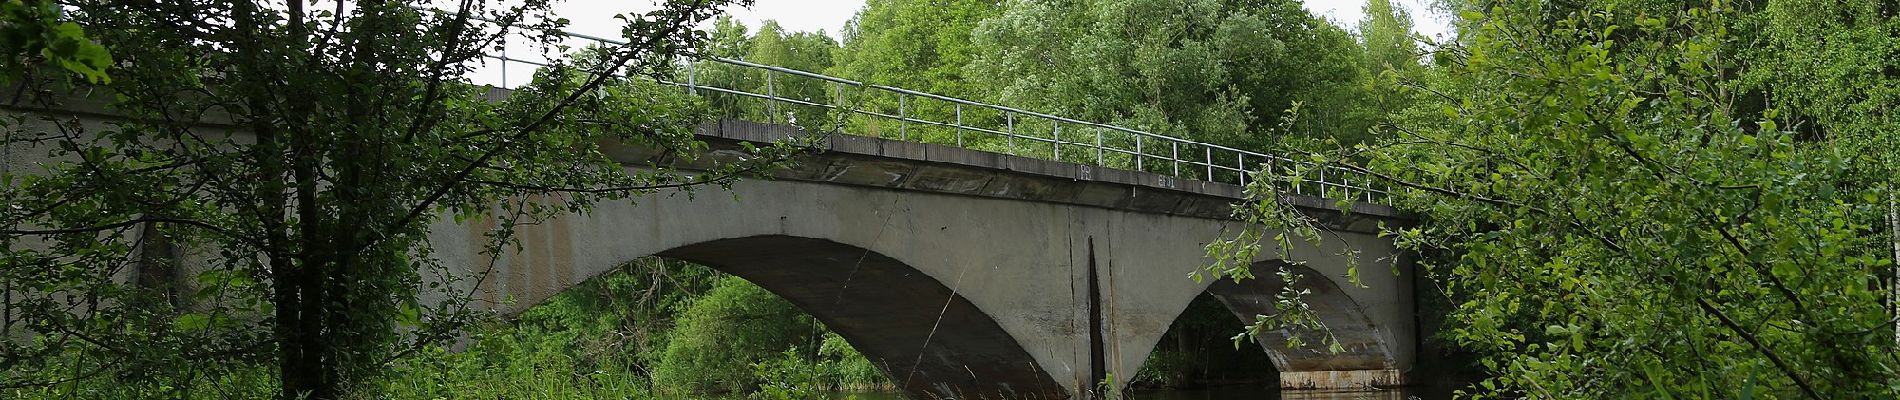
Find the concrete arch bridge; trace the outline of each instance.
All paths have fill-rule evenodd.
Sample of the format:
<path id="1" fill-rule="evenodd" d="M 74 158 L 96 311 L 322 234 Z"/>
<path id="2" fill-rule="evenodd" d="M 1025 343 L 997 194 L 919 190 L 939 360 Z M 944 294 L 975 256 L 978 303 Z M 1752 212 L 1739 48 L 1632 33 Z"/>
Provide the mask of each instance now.
<path id="1" fill-rule="evenodd" d="M 602 203 L 589 215 L 563 217 L 519 228 L 523 247 L 490 263 L 479 245 L 495 220 L 436 221 L 430 239 L 445 264 L 490 276 L 471 290 L 499 313 L 518 312 L 584 280 L 640 257 L 661 256 L 699 263 L 748 280 L 793 302 L 848 340 L 914 398 L 1084 398 L 1107 377 L 1132 377 L 1188 302 L 1204 292 L 1215 296 L 1242 320 L 1269 313 L 1280 279 L 1195 283 L 1187 274 L 1209 263 L 1204 244 L 1240 227 L 1230 216 L 1231 204 L 1242 199 L 1240 186 L 910 142 L 841 135 L 826 138 L 827 150 L 774 173 L 777 179 L 734 184 L 731 195 L 653 196 L 634 204 Z M 1292 331 L 1263 332 L 1257 344 L 1271 356 L 1283 387 L 1347 389 L 1403 385 L 1414 361 L 1417 338 L 1411 277 L 1391 274 L 1378 260 L 1403 256 L 1390 240 L 1375 235 L 1378 222 L 1403 220 L 1390 207 L 1354 202 L 1352 213 L 1341 213 L 1330 200 L 1290 195 L 1284 200 L 1335 229 L 1322 245 L 1295 248 L 1295 256 L 1309 262 L 1296 270 L 1309 301 L 1345 347 L 1340 353 L 1284 345 Z M 701 139 L 713 144 L 713 159 L 736 154 L 738 142 L 767 142 L 802 133 L 795 128 L 727 119 L 700 127 Z M 629 167 L 670 162 L 654 151 L 618 147 L 612 155 Z M 1357 251 L 1366 265 L 1363 289 L 1346 283 L 1343 250 Z M 1260 271 L 1281 265 L 1272 258 L 1254 260 Z"/>

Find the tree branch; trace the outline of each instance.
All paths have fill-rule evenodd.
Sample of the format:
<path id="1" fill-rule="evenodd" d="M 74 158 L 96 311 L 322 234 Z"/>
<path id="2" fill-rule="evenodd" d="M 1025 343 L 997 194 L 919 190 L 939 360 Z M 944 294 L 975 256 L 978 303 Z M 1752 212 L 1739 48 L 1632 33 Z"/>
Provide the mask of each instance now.
<path id="1" fill-rule="evenodd" d="M 1726 327 L 1733 332 L 1743 337 L 1748 343 L 1766 356 L 1778 369 L 1795 382 L 1806 396 L 1813 399 L 1821 399 L 1814 388 L 1790 366 L 1778 356 L 1775 352 L 1760 341 L 1757 337 L 1740 326 L 1725 313 L 1701 297 L 1697 297 L 1695 301 L 1701 309 L 1715 317 Z"/>
<path id="2" fill-rule="evenodd" d="M 603 84 L 619 70 L 658 42 L 687 28 L 686 19 L 692 19 L 696 12 L 679 13 L 674 20 L 667 21 L 668 28 L 621 47 L 626 53 L 605 63 L 603 69 L 532 122 L 516 130 L 513 136 L 525 136 L 543 128 L 574 103 Z M 492 147 L 475 160 L 453 174 L 421 201 L 417 203 L 401 218 L 393 222 L 388 228 L 397 228 L 413 223 L 458 185 L 468 181 L 470 175 L 509 148 L 508 144 L 519 141 L 509 141 Z M 369 247 L 380 241 L 380 237 L 363 245 Z M 693 10 L 698 11 L 707 4 L 696 4 Z"/>

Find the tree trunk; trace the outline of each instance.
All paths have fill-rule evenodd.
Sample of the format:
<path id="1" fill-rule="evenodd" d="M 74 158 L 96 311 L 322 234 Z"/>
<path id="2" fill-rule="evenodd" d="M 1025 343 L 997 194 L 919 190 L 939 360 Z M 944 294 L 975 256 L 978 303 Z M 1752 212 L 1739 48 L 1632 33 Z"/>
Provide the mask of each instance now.
<path id="1" fill-rule="evenodd" d="M 1887 212 L 1889 235 L 1891 241 L 1893 262 L 1888 292 L 1889 298 L 1889 306 L 1896 314 L 1900 314 L 1900 196 L 1895 193 L 1900 192 L 1900 188 L 1890 188 L 1889 193 Z M 1900 344 L 1900 319 L 1893 319 L 1894 323 L 1895 344 Z"/>
<path id="2" fill-rule="evenodd" d="M 174 309 L 181 307 L 177 286 L 178 282 L 177 271 L 179 257 L 175 247 L 165 235 L 160 232 L 159 223 L 145 223 L 141 231 L 139 257 L 134 278 L 136 286 L 148 290 L 162 298 L 163 302 Z"/>

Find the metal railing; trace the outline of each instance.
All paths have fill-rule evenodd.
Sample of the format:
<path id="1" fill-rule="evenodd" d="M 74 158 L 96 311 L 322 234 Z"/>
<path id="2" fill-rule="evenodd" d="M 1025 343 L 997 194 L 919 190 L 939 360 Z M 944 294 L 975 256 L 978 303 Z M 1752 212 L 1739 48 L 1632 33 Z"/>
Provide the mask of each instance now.
<path id="1" fill-rule="evenodd" d="M 1111 168 L 1151 172 L 1176 178 L 1246 185 L 1254 172 L 1264 169 L 1276 177 L 1296 169 L 1304 173 L 1297 179 L 1279 179 L 1278 185 L 1288 192 L 1334 200 L 1348 200 L 1378 203 L 1386 199 L 1387 192 L 1362 173 L 1339 167 L 1147 132 L 1139 130 L 876 84 L 867 83 L 810 72 L 720 57 L 699 55 L 683 61 L 685 82 L 659 78 L 658 83 L 683 88 L 688 94 L 726 97 L 763 102 L 763 115 L 748 115 L 772 123 L 808 124 L 813 121 L 798 121 L 796 117 L 822 111 L 839 131 L 882 138 L 889 124 L 896 123 L 894 139 L 933 143 Z M 708 68 L 723 68 L 749 77 L 763 75 L 763 88 L 743 89 L 741 82 L 708 82 L 701 76 Z M 545 67 L 551 62 L 510 57 L 505 45 L 489 58 L 500 61 L 501 87 L 510 88 L 508 63 Z M 624 41 L 566 32 L 583 49 L 587 45 L 624 46 Z M 789 86 L 809 92 L 815 82 L 818 87 L 830 86 L 821 97 L 781 91 Z M 935 130 L 934 139 L 912 133 L 920 129 Z M 917 102 L 935 102 L 935 108 Z M 806 81 L 787 83 L 788 79 Z"/>

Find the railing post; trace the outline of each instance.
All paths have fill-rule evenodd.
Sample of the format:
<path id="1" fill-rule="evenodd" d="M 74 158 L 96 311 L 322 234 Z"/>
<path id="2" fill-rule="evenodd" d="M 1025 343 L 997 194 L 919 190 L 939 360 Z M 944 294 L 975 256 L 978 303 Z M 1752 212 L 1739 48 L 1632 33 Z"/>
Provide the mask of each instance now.
<path id="1" fill-rule="evenodd" d="M 1353 188 L 1350 183 L 1349 176 L 1341 176 L 1342 182 L 1338 187 L 1340 192 L 1339 195 L 1340 199 L 1351 200 L 1351 191 Z"/>
<path id="2" fill-rule="evenodd" d="M 961 124 L 962 118 L 961 103 L 954 104 L 955 110 L 955 123 L 956 127 L 955 132 L 957 146 L 960 148 L 964 146 L 963 141 L 963 125 Z"/>
<path id="3" fill-rule="evenodd" d="M 1258 183 L 1258 179 L 1266 179 L 1269 181 L 1263 184 L 1268 185 L 1273 185 L 1278 183 L 1273 168 L 1275 157 L 1267 155 L 1261 163 L 1261 176 L 1254 181 Z"/>
<path id="4" fill-rule="evenodd" d="M 1102 142 L 1103 133 L 1101 127 L 1097 126 L 1094 130 L 1095 134 L 1095 148 L 1097 157 L 1096 164 L 1098 166 L 1105 166 L 1104 156 Z"/>
<path id="5" fill-rule="evenodd" d="M 844 90 L 843 83 L 834 81 L 834 87 L 836 91 L 836 99 L 831 110 L 836 114 L 835 121 L 835 128 L 837 132 L 843 132 L 843 125 L 846 114 L 844 111 Z"/>
<path id="6" fill-rule="evenodd" d="M 1011 155 L 1015 155 L 1014 149 L 1013 120 L 1013 113 L 1005 111 L 1006 119 L 1006 129 L 1007 153 Z"/>
<path id="7" fill-rule="evenodd" d="M 1297 184 L 1291 181 L 1287 182 L 1292 185 L 1294 190 L 1296 194 L 1303 194 L 1303 185 Z M 1288 163 L 1290 164 L 1292 163 L 1289 159 Z"/>
<path id="8" fill-rule="evenodd" d="M 1134 135 L 1136 146 L 1135 162 L 1137 171 L 1141 171 L 1145 169 L 1143 167 L 1145 156 L 1146 156 L 1143 147 L 1142 135 L 1136 134 L 1138 135 Z"/>
<path id="9" fill-rule="evenodd" d="M 768 122 L 772 124 L 776 124 L 776 102 L 774 78 L 774 71 L 767 68 L 766 73 L 767 86 L 766 90 L 767 94 L 768 110 Z"/>
<path id="10" fill-rule="evenodd" d="M 1239 185 L 1245 187 L 1247 183 L 1247 177 L 1248 173 L 1245 162 L 1245 153 L 1240 152 L 1236 152 L 1237 160 L 1236 170 L 1239 177 L 1238 179 Z"/>
<path id="11" fill-rule="evenodd" d="M 1179 144 L 1181 142 L 1177 141 L 1170 141 L 1172 150 L 1171 155 L 1171 162 L 1174 176 L 1179 177 L 1180 173 Z"/>
<path id="12" fill-rule="evenodd" d="M 687 63 L 686 67 L 688 74 L 687 90 L 689 95 L 696 95 L 696 85 L 695 66 L 696 62 L 689 57 Z"/>
<path id="13" fill-rule="evenodd" d="M 1052 134 L 1053 140 L 1052 144 L 1054 160 L 1060 162 L 1060 147 L 1062 143 L 1060 136 L 1060 121 L 1056 121 L 1054 124 L 1054 129 Z"/>
<path id="14" fill-rule="evenodd" d="M 1266 156 L 1266 160 L 1263 161 L 1262 166 L 1262 176 L 1266 179 L 1271 180 L 1265 184 L 1269 185 L 1273 185 L 1278 183 L 1275 173 L 1273 171 L 1275 157 L 1271 156 Z"/>
<path id="15" fill-rule="evenodd" d="M 1319 176 L 1318 180 L 1319 186 L 1319 192 L 1318 194 L 1320 198 L 1326 198 L 1327 194 L 1327 188 L 1328 184 L 1326 180 L 1326 170 L 1328 169 L 1323 166 L 1319 166 Z"/>
<path id="16" fill-rule="evenodd" d="M 900 108 L 899 112 L 900 130 L 900 138 L 907 141 L 907 124 L 908 120 L 906 102 L 906 95 L 902 93 L 899 93 L 899 102 Z"/>
<path id="17" fill-rule="evenodd" d="M 1214 171 L 1212 162 L 1211 151 L 1211 147 L 1203 143 L 1203 147 L 1205 152 L 1205 164 L 1207 173 L 1206 180 L 1210 182 L 1214 182 L 1213 171 Z"/>

